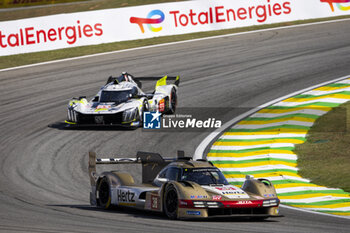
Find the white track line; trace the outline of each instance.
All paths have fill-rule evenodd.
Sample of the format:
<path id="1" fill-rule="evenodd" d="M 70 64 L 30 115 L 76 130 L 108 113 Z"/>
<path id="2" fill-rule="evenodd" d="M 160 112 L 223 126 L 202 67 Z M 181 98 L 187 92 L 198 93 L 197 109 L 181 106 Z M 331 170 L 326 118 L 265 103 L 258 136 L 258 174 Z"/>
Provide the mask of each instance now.
<path id="1" fill-rule="evenodd" d="M 101 53 L 70 58 L 50 61 L 33 64 L 26 65 L 15 67 L 0 69 L 0 73 L 1 72 L 9 71 L 18 69 L 34 67 L 36 66 L 52 64 L 62 62 L 94 57 L 114 54 L 139 50 L 159 47 L 179 44 L 186 43 L 201 41 L 221 38 L 235 36 L 239 36 L 241 35 L 257 33 L 271 31 L 285 29 L 289 29 L 301 27 L 305 27 L 309 26 L 326 24 L 346 21 L 350 21 L 350 18 L 345 19 L 331 20 L 327 21 L 311 23 L 302 24 L 289 26 L 278 27 L 251 31 L 236 33 L 221 35 L 209 37 L 194 39 L 175 42 L 172 42 L 154 45 L 140 47 L 108 52 Z"/>
<path id="2" fill-rule="evenodd" d="M 349 217 L 346 216 L 334 215 L 326 213 L 317 212 L 305 209 L 293 207 L 281 204 L 280 205 L 281 207 L 294 210 L 308 213 L 313 214 L 321 215 L 329 217 L 335 217 L 349 220 Z"/>
<path id="3" fill-rule="evenodd" d="M 221 128 L 217 129 L 206 137 L 200 144 L 196 149 L 196 150 L 193 157 L 195 159 L 199 159 L 203 158 L 206 147 L 220 134 L 228 128 L 232 126 L 232 125 L 253 114 L 262 109 L 272 105 L 283 100 L 313 89 L 333 83 L 339 81 L 350 78 L 350 75 L 332 80 L 316 85 L 309 87 L 299 91 L 297 91 L 269 102 L 259 106 L 253 109 L 234 118 L 228 122 L 224 124 Z"/>
<path id="4" fill-rule="evenodd" d="M 311 90 L 323 86 L 350 78 L 350 75 L 342 77 L 332 80 L 300 90 L 279 98 L 259 106 L 253 109 L 234 118 L 226 123 L 220 128 L 209 134 L 200 144 L 197 148 L 193 156 L 194 160 L 198 159 L 202 159 L 205 155 L 204 153 L 209 144 L 223 132 L 236 123 L 253 114 L 262 109 L 272 105 L 283 100 Z M 284 205 L 280 205 L 283 207 L 304 212 L 339 218 L 349 219 L 349 217 L 329 214 L 311 211 L 298 208 L 291 207 Z"/>

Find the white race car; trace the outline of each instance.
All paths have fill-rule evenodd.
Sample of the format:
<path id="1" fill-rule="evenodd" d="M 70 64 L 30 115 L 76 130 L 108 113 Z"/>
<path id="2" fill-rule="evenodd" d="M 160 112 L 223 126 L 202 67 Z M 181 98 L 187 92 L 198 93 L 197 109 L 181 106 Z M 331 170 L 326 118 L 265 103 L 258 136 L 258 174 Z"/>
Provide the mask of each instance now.
<path id="1" fill-rule="evenodd" d="M 177 93 L 180 80 L 179 76 L 175 77 L 136 77 L 124 72 L 120 77 L 109 77 L 106 85 L 102 87 L 95 97 L 88 101 L 85 96 L 71 99 L 68 105 L 68 115 L 66 123 L 70 125 L 115 125 L 136 127 L 140 126 L 143 120 L 143 112 L 149 111 L 154 112 L 159 112 L 165 114 L 171 114 L 175 112 L 177 101 Z M 151 93 L 146 93 L 141 90 L 142 86 L 142 81 L 153 81 L 157 81 L 154 91 Z M 169 84 L 170 79 L 173 83 Z"/>

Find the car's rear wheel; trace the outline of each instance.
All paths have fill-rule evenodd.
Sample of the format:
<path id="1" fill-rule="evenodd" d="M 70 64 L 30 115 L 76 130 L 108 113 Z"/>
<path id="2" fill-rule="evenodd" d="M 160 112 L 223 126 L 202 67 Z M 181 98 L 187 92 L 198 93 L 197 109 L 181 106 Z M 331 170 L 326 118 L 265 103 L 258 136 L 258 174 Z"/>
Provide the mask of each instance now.
<path id="1" fill-rule="evenodd" d="M 173 88 L 171 92 L 170 99 L 170 108 L 168 112 L 168 113 L 172 114 L 175 113 L 176 108 L 177 104 L 177 94 L 175 88 Z"/>
<path id="2" fill-rule="evenodd" d="M 166 186 L 164 197 L 164 211 L 168 218 L 171 219 L 177 219 L 178 217 L 178 196 L 177 191 L 174 186 L 174 185 L 171 184 Z"/>
<path id="3" fill-rule="evenodd" d="M 97 190 L 98 194 L 98 206 L 103 208 L 105 209 L 109 209 L 111 206 L 111 198 L 110 185 L 107 177 L 103 177 L 101 181 L 98 184 Z"/>

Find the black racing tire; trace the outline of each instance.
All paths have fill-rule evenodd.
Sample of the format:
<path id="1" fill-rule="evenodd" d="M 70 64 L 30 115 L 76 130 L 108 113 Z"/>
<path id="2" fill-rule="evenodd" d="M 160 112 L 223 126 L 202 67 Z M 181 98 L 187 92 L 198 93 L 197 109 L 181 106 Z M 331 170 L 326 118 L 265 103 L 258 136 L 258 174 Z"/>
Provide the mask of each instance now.
<path id="1" fill-rule="evenodd" d="M 110 209 L 111 207 L 111 194 L 110 185 L 107 177 L 103 177 L 100 182 L 99 182 L 97 187 L 98 197 L 97 205 L 102 208 L 106 209 Z"/>
<path id="2" fill-rule="evenodd" d="M 140 114 L 140 120 L 142 124 L 143 122 L 143 118 L 144 112 L 150 111 L 149 110 L 149 104 L 147 100 L 144 100 L 143 103 L 142 112 Z"/>
<path id="3" fill-rule="evenodd" d="M 148 100 L 144 100 L 143 102 L 142 111 L 142 118 L 141 116 L 143 122 L 143 114 L 144 112 L 148 112 L 149 110 L 149 105 Z"/>
<path id="4" fill-rule="evenodd" d="M 164 205 L 163 203 L 164 208 L 164 212 L 168 218 L 174 220 L 178 218 L 178 203 L 179 205 L 178 194 L 176 188 L 171 184 L 166 186 L 164 194 Z"/>
<path id="5" fill-rule="evenodd" d="M 176 90 L 174 87 L 171 92 L 170 99 L 170 104 L 169 102 L 170 106 L 168 107 L 170 107 L 168 113 L 170 114 L 174 114 L 177 106 L 177 95 Z"/>

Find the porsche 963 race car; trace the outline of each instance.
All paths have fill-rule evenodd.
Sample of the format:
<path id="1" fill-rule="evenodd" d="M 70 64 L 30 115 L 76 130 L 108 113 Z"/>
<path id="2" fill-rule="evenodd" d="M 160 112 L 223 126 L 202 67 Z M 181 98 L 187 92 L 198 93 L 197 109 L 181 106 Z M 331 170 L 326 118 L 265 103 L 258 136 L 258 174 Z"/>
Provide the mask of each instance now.
<path id="1" fill-rule="evenodd" d="M 178 86 L 180 81 L 179 76 L 175 77 L 134 77 L 127 73 L 123 73 L 118 77 L 109 77 L 106 84 L 100 90 L 94 98 L 89 101 L 84 96 L 70 100 L 68 104 L 68 114 L 66 123 L 70 125 L 116 125 L 137 127 L 142 124 L 143 116 L 143 112 L 148 111 L 157 111 L 161 113 L 168 114 L 174 113 L 177 105 L 177 94 Z M 143 81 L 157 81 L 153 93 L 146 93 L 141 90 Z M 167 83 L 172 80 L 174 83 Z"/>
<path id="2" fill-rule="evenodd" d="M 223 216 L 230 217 L 248 217 L 258 219 L 264 219 L 270 217 L 278 217 L 279 200 L 274 187 L 270 181 L 265 179 L 255 179 L 251 176 L 247 176 L 242 188 L 230 185 L 220 170 L 211 163 L 205 160 L 195 160 L 183 156 L 183 152 L 178 154 L 178 159 L 163 159 L 158 153 L 138 152 L 136 158 L 96 159 L 95 152 L 89 152 L 89 175 L 91 184 L 90 201 L 91 205 L 107 209 L 113 206 L 125 206 L 133 208 L 164 213 L 171 219 L 202 218 Z M 142 164 L 142 184 L 135 184 L 134 179 L 129 173 L 116 171 L 96 172 L 96 168 L 97 164 Z"/>

